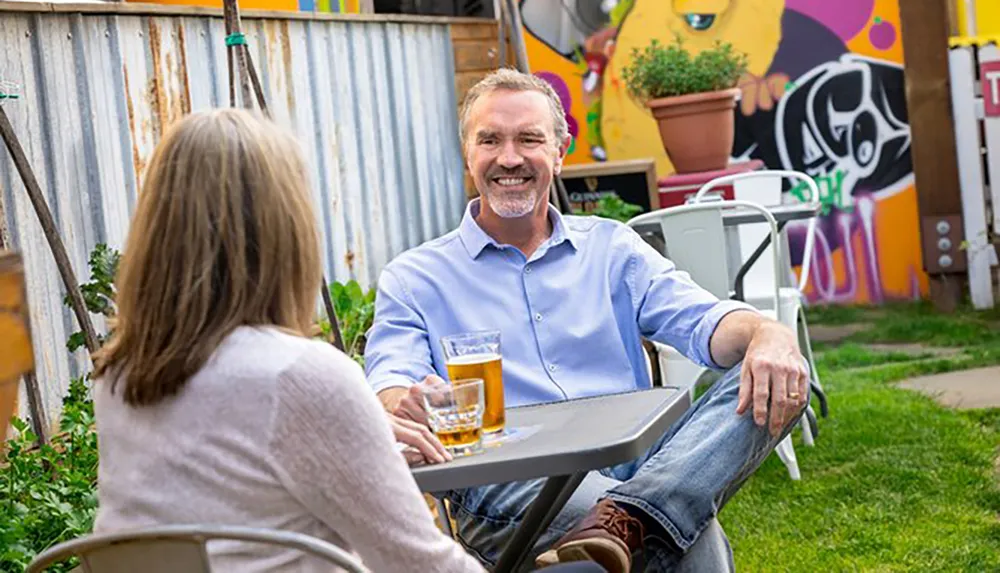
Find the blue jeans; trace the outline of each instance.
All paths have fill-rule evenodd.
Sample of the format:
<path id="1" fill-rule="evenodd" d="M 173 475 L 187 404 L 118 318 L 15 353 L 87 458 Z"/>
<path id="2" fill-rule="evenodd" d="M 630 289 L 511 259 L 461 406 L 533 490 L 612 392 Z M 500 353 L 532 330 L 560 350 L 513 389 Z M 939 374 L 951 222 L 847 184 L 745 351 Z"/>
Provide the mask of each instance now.
<path id="1" fill-rule="evenodd" d="M 794 425 L 793 420 L 777 439 L 753 422 L 751 408 L 741 416 L 736 414 L 740 376 L 740 364 L 728 371 L 642 456 L 630 462 L 588 473 L 577 490 L 540 538 L 532 553 L 532 558 L 544 551 L 569 530 L 601 499 L 609 498 L 638 511 L 653 528 L 647 527 L 646 551 L 634 559 L 634 570 L 663 571 L 733 571 L 732 551 L 716 516 L 724 505 Z M 544 480 L 500 484 L 449 492 L 458 538 L 468 550 L 489 566 L 494 564 L 532 501 L 541 489 Z"/>

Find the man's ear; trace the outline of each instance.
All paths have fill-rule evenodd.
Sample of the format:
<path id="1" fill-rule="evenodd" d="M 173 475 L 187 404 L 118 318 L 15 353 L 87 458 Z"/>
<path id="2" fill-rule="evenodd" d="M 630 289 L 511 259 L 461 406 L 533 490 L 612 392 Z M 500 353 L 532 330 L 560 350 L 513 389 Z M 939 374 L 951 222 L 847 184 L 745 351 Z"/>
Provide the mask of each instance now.
<path id="1" fill-rule="evenodd" d="M 554 172 L 557 176 L 560 174 L 562 165 L 572 141 L 572 135 L 567 134 L 561 143 L 558 149 L 558 155 L 554 163 Z"/>

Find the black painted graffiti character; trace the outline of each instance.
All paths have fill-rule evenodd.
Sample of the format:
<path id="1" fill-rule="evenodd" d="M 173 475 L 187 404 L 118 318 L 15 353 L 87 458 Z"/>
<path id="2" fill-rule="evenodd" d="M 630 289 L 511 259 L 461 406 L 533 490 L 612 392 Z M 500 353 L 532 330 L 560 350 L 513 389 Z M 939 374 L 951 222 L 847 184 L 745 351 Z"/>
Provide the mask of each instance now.
<path id="1" fill-rule="evenodd" d="M 771 113 L 756 113 L 752 118 L 737 117 L 738 129 L 755 131 L 756 137 L 739 139 L 733 155 L 742 158 L 760 158 L 770 166 L 802 171 L 817 177 L 838 173 L 840 187 L 852 195 L 860 193 L 890 194 L 907 187 L 912 170 L 908 118 L 906 110 L 902 67 L 893 63 L 845 53 L 839 59 L 818 65 L 799 77 Z M 763 120 L 771 124 L 773 139 L 768 141 L 753 129 Z"/>
<path id="2" fill-rule="evenodd" d="M 912 172 L 910 152 L 910 134 L 905 104 L 903 73 L 900 66 L 847 53 L 837 60 L 817 67 L 798 80 L 778 105 L 776 119 L 777 149 L 783 166 L 805 172 L 815 177 L 833 173 L 844 173 L 843 188 L 852 192 L 890 192 Z"/>

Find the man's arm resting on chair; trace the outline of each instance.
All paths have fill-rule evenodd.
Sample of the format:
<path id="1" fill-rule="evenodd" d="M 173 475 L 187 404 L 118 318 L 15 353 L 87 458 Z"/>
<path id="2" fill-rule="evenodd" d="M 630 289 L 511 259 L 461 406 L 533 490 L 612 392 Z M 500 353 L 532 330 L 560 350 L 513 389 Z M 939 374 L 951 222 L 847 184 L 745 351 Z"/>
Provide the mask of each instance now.
<path id="1" fill-rule="evenodd" d="M 808 395 L 809 372 L 798 349 L 795 334 L 784 325 L 752 311 L 736 310 L 725 315 L 720 321 L 711 337 L 709 345 L 712 358 L 720 367 L 731 368 L 742 360 L 740 386 L 737 413 L 742 414 L 752 406 L 755 423 L 762 426 L 768 423 L 768 407 L 770 402 L 770 432 L 777 436 L 785 426 L 800 414 Z"/>

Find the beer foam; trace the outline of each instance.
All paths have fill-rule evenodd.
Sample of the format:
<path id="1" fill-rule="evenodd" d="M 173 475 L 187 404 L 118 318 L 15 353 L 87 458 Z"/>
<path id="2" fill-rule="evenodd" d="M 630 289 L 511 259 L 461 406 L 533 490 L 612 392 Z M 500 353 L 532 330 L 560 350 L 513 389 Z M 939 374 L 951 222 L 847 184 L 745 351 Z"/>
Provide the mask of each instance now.
<path id="1" fill-rule="evenodd" d="M 450 365 L 457 366 L 462 365 L 479 364 L 501 359 L 501 355 L 497 353 L 482 353 L 478 354 L 471 354 L 453 357 L 446 362 L 446 365 Z"/>

